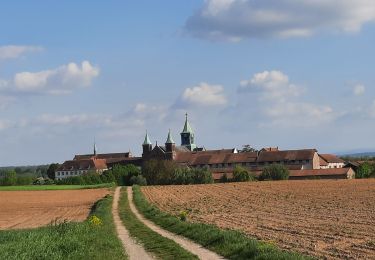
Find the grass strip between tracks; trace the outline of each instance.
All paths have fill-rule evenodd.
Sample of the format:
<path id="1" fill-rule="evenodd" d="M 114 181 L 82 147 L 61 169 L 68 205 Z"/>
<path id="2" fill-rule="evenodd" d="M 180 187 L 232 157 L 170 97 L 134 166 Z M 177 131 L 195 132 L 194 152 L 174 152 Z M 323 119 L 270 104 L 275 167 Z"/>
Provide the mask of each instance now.
<path id="1" fill-rule="evenodd" d="M 182 221 L 178 218 L 167 213 L 163 212 L 153 205 L 148 202 L 141 191 L 139 186 L 133 186 L 133 196 L 134 202 L 138 209 L 144 216 L 163 228 L 176 234 L 184 236 L 209 249 L 229 259 L 312 259 L 309 257 L 292 252 L 283 251 L 276 246 L 272 244 L 253 239 L 238 231 L 221 229 L 215 226 L 201 223 L 193 223 L 186 221 Z"/>
<path id="2" fill-rule="evenodd" d="M 126 186 L 121 190 L 121 194 L 119 208 L 120 217 L 124 225 L 129 232 L 131 236 L 141 243 L 145 249 L 147 251 L 161 259 L 198 259 L 197 257 L 189 252 L 173 241 L 160 235 L 149 228 L 140 221 L 134 214 L 131 210 L 129 204 Z"/>
<path id="3" fill-rule="evenodd" d="M 3 259 L 90 259 L 127 259 L 123 247 L 116 233 L 111 212 L 112 200 L 112 196 L 108 196 L 99 201 L 94 205 L 91 215 L 95 215 L 101 220 L 101 224 L 94 225 L 87 220 L 81 223 L 67 222 L 52 224 L 50 226 L 32 229 L 0 231 L 0 258 Z"/>

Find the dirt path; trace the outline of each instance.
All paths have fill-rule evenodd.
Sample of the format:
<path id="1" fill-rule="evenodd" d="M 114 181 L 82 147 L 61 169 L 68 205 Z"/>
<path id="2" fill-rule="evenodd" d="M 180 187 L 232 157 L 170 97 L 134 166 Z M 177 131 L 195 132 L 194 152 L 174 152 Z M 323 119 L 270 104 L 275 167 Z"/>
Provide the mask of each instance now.
<path id="1" fill-rule="evenodd" d="M 129 233 L 122 223 L 122 222 L 119 215 L 118 207 L 121 187 L 117 187 L 114 194 L 112 209 L 112 213 L 118 236 L 122 242 L 123 245 L 130 260 L 137 260 L 141 259 L 144 260 L 153 259 L 144 249 L 141 245 L 137 244 L 130 236 Z"/>
<path id="2" fill-rule="evenodd" d="M 145 218 L 140 214 L 135 206 L 133 201 L 133 197 L 132 188 L 128 187 L 127 191 L 128 193 L 129 205 L 131 210 L 141 222 L 143 222 L 147 227 L 156 232 L 162 236 L 172 240 L 179 244 L 182 247 L 187 250 L 196 255 L 201 259 L 209 260 L 224 259 L 223 257 L 209 250 L 204 248 L 200 245 L 195 243 L 190 240 L 178 235 L 172 233 L 161 228 L 149 220 Z"/>

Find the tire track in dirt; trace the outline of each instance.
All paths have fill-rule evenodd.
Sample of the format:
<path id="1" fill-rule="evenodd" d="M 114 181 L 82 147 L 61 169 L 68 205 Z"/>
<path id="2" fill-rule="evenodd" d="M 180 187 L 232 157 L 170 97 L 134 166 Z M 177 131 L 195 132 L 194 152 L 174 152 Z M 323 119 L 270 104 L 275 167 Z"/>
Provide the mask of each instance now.
<path id="1" fill-rule="evenodd" d="M 129 257 L 130 260 L 148 260 L 153 259 L 152 256 L 147 253 L 143 247 L 130 237 L 128 230 L 126 229 L 121 220 L 119 214 L 118 206 L 119 202 L 120 194 L 121 187 L 117 187 L 115 191 L 113 199 L 112 212 L 114 222 L 119 239 L 121 240 L 126 252 Z"/>
<path id="2" fill-rule="evenodd" d="M 165 230 L 153 223 L 152 221 L 148 220 L 140 214 L 133 202 L 133 197 L 132 188 L 128 186 L 128 195 L 129 205 L 131 210 L 142 223 L 152 230 L 156 232 L 162 236 L 172 240 L 177 243 L 182 247 L 187 250 L 201 259 L 208 260 L 213 260 L 224 259 L 223 257 L 217 254 L 186 238 L 175 234 Z"/>

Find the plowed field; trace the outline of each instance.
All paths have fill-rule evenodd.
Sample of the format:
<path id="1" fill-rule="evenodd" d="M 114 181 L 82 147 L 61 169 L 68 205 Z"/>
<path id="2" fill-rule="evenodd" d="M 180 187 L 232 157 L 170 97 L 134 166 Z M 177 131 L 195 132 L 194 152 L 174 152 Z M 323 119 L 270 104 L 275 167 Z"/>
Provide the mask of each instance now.
<path id="1" fill-rule="evenodd" d="M 89 213 L 91 208 L 96 201 L 102 198 L 108 193 L 108 189 L 89 189 L 85 190 L 71 190 L 49 191 L 0 191 L 0 229 L 9 229 L 32 228 L 47 225 L 56 220 L 61 221 L 65 220 L 70 221 L 82 221 L 86 219 Z"/>
<path id="2" fill-rule="evenodd" d="M 329 180 L 238 183 L 203 185 L 175 186 L 159 186 L 143 187 L 142 190 L 148 200 L 163 210 L 176 215 L 182 210 L 187 210 L 191 212 L 188 217 L 190 221 L 214 224 L 220 227 L 240 230 L 249 235 L 265 241 L 270 241 L 285 249 L 290 249 L 314 256 L 332 259 L 375 259 L 375 179 L 368 180 Z"/>

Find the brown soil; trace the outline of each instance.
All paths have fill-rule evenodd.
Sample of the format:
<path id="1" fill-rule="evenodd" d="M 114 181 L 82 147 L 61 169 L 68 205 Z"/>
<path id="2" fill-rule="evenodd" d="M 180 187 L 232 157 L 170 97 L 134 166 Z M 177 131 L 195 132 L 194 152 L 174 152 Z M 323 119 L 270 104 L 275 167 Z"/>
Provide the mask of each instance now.
<path id="1" fill-rule="evenodd" d="M 205 185 L 143 187 L 142 190 L 150 202 L 154 203 L 164 210 L 173 214 L 177 214 L 182 210 L 190 211 L 189 217 L 191 221 L 214 224 L 220 227 L 240 230 L 253 237 L 275 243 L 282 248 L 297 251 L 317 257 L 333 259 L 375 259 L 375 179 L 368 180 L 332 180 L 237 183 Z"/>
<path id="2" fill-rule="evenodd" d="M 9 229 L 34 228 L 47 225 L 55 221 L 61 222 L 65 220 L 70 221 L 82 221 L 86 219 L 94 203 L 109 193 L 108 189 L 90 189 L 86 190 L 72 190 L 50 191 L 0 191 L 0 230 Z"/>

